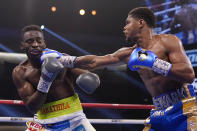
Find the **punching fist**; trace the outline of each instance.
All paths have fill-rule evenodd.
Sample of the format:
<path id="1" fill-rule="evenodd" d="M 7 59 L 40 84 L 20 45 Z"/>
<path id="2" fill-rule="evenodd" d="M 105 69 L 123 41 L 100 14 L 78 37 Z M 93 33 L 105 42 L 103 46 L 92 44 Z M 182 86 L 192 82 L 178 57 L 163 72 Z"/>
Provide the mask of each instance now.
<path id="1" fill-rule="evenodd" d="M 77 57 L 75 56 L 64 55 L 61 53 L 55 50 L 50 49 L 46 48 L 47 49 L 44 49 L 41 56 L 40 57 L 40 62 L 43 63 L 43 62 L 46 58 L 51 57 L 58 59 L 63 66 L 67 68 L 74 68 L 75 61 Z"/>
<path id="2" fill-rule="evenodd" d="M 129 63 L 129 68 L 133 71 L 137 71 L 135 70 L 140 68 L 138 67 L 143 67 L 152 68 L 154 62 L 157 57 L 153 52 L 146 50 L 144 50 L 140 47 L 139 47 L 135 49 L 130 56 Z"/>
<path id="3" fill-rule="evenodd" d="M 58 51 L 46 48 L 42 51 L 41 57 L 40 55 L 40 60 L 42 64 L 44 60 L 49 57 L 53 57 L 58 59 L 62 57 L 63 55 L 59 52 Z"/>
<path id="4" fill-rule="evenodd" d="M 171 68 L 172 64 L 171 64 L 168 62 L 162 60 L 158 58 L 156 54 L 155 55 L 152 51 L 141 49 L 143 48 L 139 47 L 137 48 L 131 53 L 130 58 L 128 64 L 129 68 L 133 71 L 137 71 L 140 67 L 145 67 L 151 69 L 156 72 L 165 76 L 167 76 Z"/>

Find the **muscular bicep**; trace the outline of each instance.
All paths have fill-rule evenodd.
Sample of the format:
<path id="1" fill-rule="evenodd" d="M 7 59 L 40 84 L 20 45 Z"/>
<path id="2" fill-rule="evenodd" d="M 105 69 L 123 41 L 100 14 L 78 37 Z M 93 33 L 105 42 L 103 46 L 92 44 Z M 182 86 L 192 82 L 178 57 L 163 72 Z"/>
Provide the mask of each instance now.
<path id="1" fill-rule="evenodd" d="M 167 41 L 169 42 L 166 45 L 166 49 L 168 52 L 169 57 L 168 57 L 171 64 L 172 64 L 172 68 L 171 68 L 168 76 L 180 82 L 187 83 L 192 83 L 195 75 L 194 76 L 194 71 L 190 62 L 186 55 L 184 50 L 182 44 L 178 38 L 174 36 L 170 36 Z"/>
<path id="2" fill-rule="evenodd" d="M 18 71 L 15 69 L 12 74 L 12 77 L 15 85 L 17 89 L 17 91 L 21 99 L 25 102 L 29 99 L 27 98 L 30 97 L 35 91 L 33 87 L 29 82 L 24 79 L 20 71 Z"/>

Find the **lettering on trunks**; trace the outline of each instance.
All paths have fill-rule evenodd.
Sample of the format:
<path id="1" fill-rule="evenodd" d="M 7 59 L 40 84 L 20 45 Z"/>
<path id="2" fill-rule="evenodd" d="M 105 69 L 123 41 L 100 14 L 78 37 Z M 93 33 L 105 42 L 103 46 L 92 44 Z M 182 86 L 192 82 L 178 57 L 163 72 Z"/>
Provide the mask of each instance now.
<path id="1" fill-rule="evenodd" d="M 41 115 L 42 114 L 46 114 L 52 112 L 63 110 L 65 110 L 69 108 L 70 108 L 70 106 L 68 102 L 64 103 L 48 106 L 44 107 L 43 106 L 40 110 Z"/>
<path id="2" fill-rule="evenodd" d="M 180 100 L 187 97 L 187 96 L 186 92 L 184 88 L 181 88 L 177 89 L 175 90 L 177 91 L 166 93 L 160 96 L 155 98 L 154 96 L 153 101 L 153 103 L 157 110 L 158 109 L 164 109 L 168 107 L 174 105 L 172 104 L 177 104 Z"/>
<path id="3" fill-rule="evenodd" d="M 156 117 L 163 116 L 164 115 L 164 111 L 156 111 L 150 116 Z"/>
<path id="4" fill-rule="evenodd" d="M 43 130 L 44 131 L 44 127 L 40 124 L 38 122 L 32 121 L 27 121 L 26 124 L 28 128 L 29 131 L 42 131 Z"/>

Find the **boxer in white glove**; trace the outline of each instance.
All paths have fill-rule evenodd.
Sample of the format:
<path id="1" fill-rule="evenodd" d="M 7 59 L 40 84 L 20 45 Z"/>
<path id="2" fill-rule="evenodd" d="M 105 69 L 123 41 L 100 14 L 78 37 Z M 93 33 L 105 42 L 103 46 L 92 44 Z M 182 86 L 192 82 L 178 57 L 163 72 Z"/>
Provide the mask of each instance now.
<path id="1" fill-rule="evenodd" d="M 80 74 L 87 73 L 87 70 L 66 68 L 66 64 L 72 66 L 72 63 L 66 59 L 62 59 L 63 65 L 59 59 L 62 55 L 59 53 L 60 57 L 58 56 L 58 52 L 54 53 L 54 50 L 46 50 L 46 44 L 43 33 L 39 26 L 35 25 L 30 25 L 23 28 L 21 33 L 22 39 L 20 46 L 20 49 L 27 55 L 27 59 L 15 67 L 12 74 L 12 77 L 17 90 L 18 94 L 23 101 L 25 106 L 28 108 L 31 113 L 36 114 L 33 121 L 27 122 L 27 130 L 38 130 L 37 127 L 39 127 L 39 130 L 59 130 L 57 131 L 67 130 L 71 131 L 78 130 L 95 131 L 94 127 L 90 123 L 83 112 L 80 100 L 78 96 L 75 92 L 73 88 L 73 82 Z M 85 83 L 83 81 L 87 82 L 85 78 L 82 76 L 78 78 L 77 82 L 79 86 L 84 88 Z M 94 89 L 90 90 L 87 86 L 86 91 L 91 93 Z M 34 123 L 34 125 L 40 125 L 35 127 L 29 123 Z M 51 53 L 43 53 L 47 51 Z M 42 60 L 40 59 L 42 56 Z M 99 79 L 96 80 L 99 81 Z"/>
<path id="2" fill-rule="evenodd" d="M 48 93 L 50 87 L 53 81 L 56 77 L 59 72 L 63 70 L 64 67 L 63 66 L 56 58 L 52 57 L 47 57 L 43 62 L 41 70 L 41 74 L 39 84 L 38 82 L 37 90 L 38 90 L 44 93 Z"/>
<path id="3" fill-rule="evenodd" d="M 88 72 L 90 73 L 84 73 L 79 76 L 76 81 L 76 83 L 82 90 L 88 94 L 92 94 L 96 89 L 97 88 L 99 87 L 100 83 L 100 81 L 98 75 Z M 74 64 L 77 57 L 75 56 L 64 55 L 61 53 L 57 51 L 46 48 L 45 50 L 44 48 L 42 55 L 41 54 L 40 59 L 41 63 L 46 60 L 46 59 L 50 57 L 51 58 L 53 57 L 54 58 L 60 61 L 60 62 L 64 67 L 69 68 L 74 68 Z"/>
<path id="4" fill-rule="evenodd" d="M 42 53 L 40 57 L 41 64 L 46 58 L 51 57 L 53 57 L 58 59 L 64 66 L 65 67 L 70 68 L 74 68 L 74 64 L 77 57 L 75 56 L 64 55 L 61 53 L 55 50 L 49 49 L 50 48 L 45 48 Z"/>

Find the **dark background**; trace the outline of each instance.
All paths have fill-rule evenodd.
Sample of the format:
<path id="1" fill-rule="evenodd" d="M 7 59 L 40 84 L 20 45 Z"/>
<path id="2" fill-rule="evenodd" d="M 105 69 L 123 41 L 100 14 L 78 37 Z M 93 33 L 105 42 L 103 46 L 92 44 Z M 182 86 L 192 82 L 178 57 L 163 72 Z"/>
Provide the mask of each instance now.
<path id="1" fill-rule="evenodd" d="M 167 0 L 98 0 L 13 0 L 0 0 L 0 52 L 13 52 L 22 53 L 19 48 L 20 40 L 20 30 L 25 26 L 31 24 L 43 25 L 54 32 L 60 35 L 74 44 L 92 54 L 103 55 L 113 52 L 124 46 L 130 46 L 125 43 L 124 37 L 122 32 L 128 12 L 135 7 L 144 6 L 148 6 L 156 12 L 167 10 L 179 6 L 179 2 Z M 127 69 L 117 69 L 105 68 L 94 71 L 100 76 L 101 82 L 101 87 L 92 95 L 88 95 L 76 88 L 82 102 L 109 103 L 134 104 L 152 104 L 152 99 L 136 72 L 132 72 Z M 149 110 L 128 110 L 124 109 L 120 110 L 112 109 L 84 109 L 85 112 L 88 118 L 94 119 L 98 118 L 105 119 L 146 119 L 149 115 Z M 19 99 L 16 89 L 12 81 L 11 75 L 13 68 L 17 65 L 11 63 L 2 61 L 0 64 L 0 99 Z M 48 47 L 53 49 L 73 55 L 79 56 L 83 54 L 66 43 L 56 38 L 44 30 Z M 175 14 L 177 10 L 163 13 L 157 16 L 157 24 L 155 29 L 156 33 L 171 29 L 170 24 L 173 20 Z M 0 105 L 0 116 L 12 116 L 31 117 L 32 115 L 22 106 L 16 106 Z M 110 130 L 117 131 L 134 131 L 142 130 L 143 125 L 97 125 L 99 124 L 93 126 L 99 131 L 106 131 Z M 189 35 L 188 40 L 184 45 L 186 50 L 192 50 L 197 48 L 197 45 L 195 39 L 195 34 L 188 30 Z M 179 37 L 182 41 L 183 36 L 181 27 L 174 31 L 167 31 L 164 33 L 173 33 Z M 80 16 L 78 12 L 81 9 L 85 9 L 87 13 L 83 16 Z M 90 13 L 93 9 L 97 11 L 97 15 L 93 17 Z M 160 4 L 166 2 L 173 2 L 167 6 L 160 6 Z M 56 6 L 56 12 L 51 11 L 51 6 Z M 195 6 L 195 1 L 190 1 L 190 5 Z"/>

